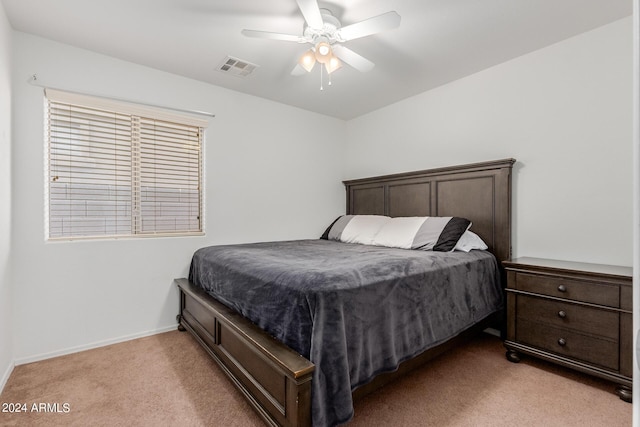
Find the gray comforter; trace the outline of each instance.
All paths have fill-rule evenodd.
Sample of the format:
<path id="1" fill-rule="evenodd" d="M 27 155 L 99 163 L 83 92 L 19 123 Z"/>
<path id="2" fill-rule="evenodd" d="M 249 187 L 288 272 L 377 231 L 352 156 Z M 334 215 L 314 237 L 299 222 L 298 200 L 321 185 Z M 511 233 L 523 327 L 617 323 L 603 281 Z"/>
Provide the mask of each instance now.
<path id="1" fill-rule="evenodd" d="M 367 246 L 322 240 L 289 241 L 206 247 L 198 250 L 193 256 L 189 280 L 316 364 L 312 386 L 312 418 L 314 427 L 329 426 L 347 422 L 353 415 L 352 390 L 368 382 L 378 373 L 396 369 L 398 364 L 456 335 L 502 307 L 502 294 L 497 263 L 492 254 L 482 251 L 448 253 Z"/>

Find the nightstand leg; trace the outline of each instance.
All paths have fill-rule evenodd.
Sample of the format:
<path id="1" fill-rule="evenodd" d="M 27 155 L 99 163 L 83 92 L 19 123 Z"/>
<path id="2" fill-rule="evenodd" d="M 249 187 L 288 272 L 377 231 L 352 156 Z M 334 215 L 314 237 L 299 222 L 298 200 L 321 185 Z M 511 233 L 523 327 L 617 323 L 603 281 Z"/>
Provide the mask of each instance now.
<path id="1" fill-rule="evenodd" d="M 178 322 L 178 326 L 177 329 L 182 332 L 186 330 L 184 326 L 181 323 L 181 319 L 182 317 L 179 313 L 176 317 L 176 321 Z"/>
<path id="2" fill-rule="evenodd" d="M 521 361 L 519 354 L 514 350 L 508 349 L 510 350 L 507 350 L 505 355 L 506 357 L 510 362 L 517 363 Z"/>
<path id="3" fill-rule="evenodd" d="M 632 389 L 629 387 L 624 385 L 620 385 L 616 390 L 616 394 L 624 401 L 630 403 L 632 403 Z"/>

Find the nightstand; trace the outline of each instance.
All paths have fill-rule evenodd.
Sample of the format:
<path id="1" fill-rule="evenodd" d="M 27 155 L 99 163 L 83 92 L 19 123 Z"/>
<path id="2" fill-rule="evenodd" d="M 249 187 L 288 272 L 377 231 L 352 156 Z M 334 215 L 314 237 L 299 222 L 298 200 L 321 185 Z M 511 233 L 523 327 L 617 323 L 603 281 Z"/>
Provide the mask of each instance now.
<path id="1" fill-rule="evenodd" d="M 507 359 L 513 362 L 520 362 L 520 354 L 530 355 L 615 382 L 618 386 L 616 392 L 624 401 L 631 402 L 632 370 L 632 268 L 625 267 L 531 258 L 520 258 L 503 262 L 507 275 L 507 323 L 505 345 Z"/>

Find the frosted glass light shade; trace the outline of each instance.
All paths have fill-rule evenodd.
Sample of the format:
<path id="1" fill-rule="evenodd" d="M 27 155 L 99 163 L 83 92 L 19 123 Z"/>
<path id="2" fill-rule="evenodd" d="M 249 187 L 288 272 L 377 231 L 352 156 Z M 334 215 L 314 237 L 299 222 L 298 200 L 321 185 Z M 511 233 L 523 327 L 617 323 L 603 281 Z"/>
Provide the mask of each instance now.
<path id="1" fill-rule="evenodd" d="M 332 50 L 330 45 L 326 42 L 319 42 L 315 47 L 315 56 L 317 61 L 321 63 L 325 63 L 329 62 L 329 61 L 332 56 Z"/>
<path id="2" fill-rule="evenodd" d="M 325 67 L 328 73 L 330 74 L 343 66 L 341 62 L 338 58 L 333 55 L 332 54 L 329 60 L 329 61 L 325 63 Z"/>
<path id="3" fill-rule="evenodd" d="M 304 53 L 300 58 L 298 62 L 307 72 L 311 72 L 315 64 L 316 60 L 315 54 L 313 50 L 314 49 L 310 49 Z"/>

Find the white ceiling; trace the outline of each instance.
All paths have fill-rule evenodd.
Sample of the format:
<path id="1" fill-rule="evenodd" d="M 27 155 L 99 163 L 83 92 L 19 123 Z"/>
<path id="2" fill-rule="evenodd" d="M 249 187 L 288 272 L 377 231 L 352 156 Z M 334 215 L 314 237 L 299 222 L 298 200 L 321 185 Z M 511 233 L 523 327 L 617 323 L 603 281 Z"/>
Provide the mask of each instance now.
<path id="1" fill-rule="evenodd" d="M 320 92 L 320 75 L 317 67 L 309 74 L 297 77 L 289 75 L 298 58 L 309 47 L 298 43 L 248 38 L 240 34 L 243 28 L 302 35 L 304 20 L 294 0 L 2 0 L 11 25 L 17 30 L 227 88 L 343 119 L 350 119 L 392 103 L 632 14 L 632 0 L 363 0 L 319 1 L 320 6 L 331 10 L 344 26 L 393 10 L 401 14 L 400 28 L 344 43 L 349 48 L 377 64 L 372 71 L 363 74 L 347 66 L 333 73 L 332 84 Z M 250 77 L 242 78 L 216 71 L 227 54 L 260 65 Z"/>

